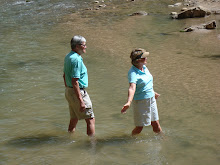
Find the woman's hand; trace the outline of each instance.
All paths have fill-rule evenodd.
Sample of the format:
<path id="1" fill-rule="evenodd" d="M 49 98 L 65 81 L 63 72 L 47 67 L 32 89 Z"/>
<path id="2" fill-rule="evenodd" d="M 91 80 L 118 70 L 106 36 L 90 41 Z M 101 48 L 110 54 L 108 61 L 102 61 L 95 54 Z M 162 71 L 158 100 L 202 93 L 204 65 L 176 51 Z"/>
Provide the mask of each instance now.
<path id="1" fill-rule="evenodd" d="M 127 109 L 130 107 L 130 103 L 128 103 L 130 102 L 126 103 L 123 107 L 121 111 L 122 114 L 125 114 Z"/>
<path id="2" fill-rule="evenodd" d="M 127 102 L 123 107 L 121 111 L 122 114 L 125 114 L 127 109 L 129 108 L 131 103 L 133 99 L 136 88 L 136 84 L 134 83 L 129 83 L 128 96 L 128 101 Z"/>
<path id="3" fill-rule="evenodd" d="M 155 92 L 155 99 L 156 99 L 161 95 Z"/>

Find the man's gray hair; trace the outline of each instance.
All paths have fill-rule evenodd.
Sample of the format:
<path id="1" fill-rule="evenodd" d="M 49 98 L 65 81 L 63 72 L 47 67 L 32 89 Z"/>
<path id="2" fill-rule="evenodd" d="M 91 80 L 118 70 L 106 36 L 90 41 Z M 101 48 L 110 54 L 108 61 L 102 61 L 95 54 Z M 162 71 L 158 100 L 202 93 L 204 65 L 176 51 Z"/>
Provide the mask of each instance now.
<path id="1" fill-rule="evenodd" d="M 71 40 L 70 45 L 71 43 L 71 49 L 75 49 L 77 44 L 78 45 L 79 45 L 83 43 L 84 42 L 86 42 L 86 40 L 83 36 L 78 35 L 74 36 Z"/>

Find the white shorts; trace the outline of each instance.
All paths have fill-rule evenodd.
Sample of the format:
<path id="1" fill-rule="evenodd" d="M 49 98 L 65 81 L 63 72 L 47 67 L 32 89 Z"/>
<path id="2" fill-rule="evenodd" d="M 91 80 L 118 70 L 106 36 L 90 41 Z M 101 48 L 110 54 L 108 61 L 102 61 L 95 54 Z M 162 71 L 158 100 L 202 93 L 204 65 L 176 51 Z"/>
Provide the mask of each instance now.
<path id="1" fill-rule="evenodd" d="M 147 126 L 151 125 L 151 121 L 155 121 L 159 120 L 157 105 L 155 97 L 152 97 L 152 98 L 140 100 L 134 100 L 134 111 L 133 109 L 134 115 L 134 122 L 135 126 Z"/>

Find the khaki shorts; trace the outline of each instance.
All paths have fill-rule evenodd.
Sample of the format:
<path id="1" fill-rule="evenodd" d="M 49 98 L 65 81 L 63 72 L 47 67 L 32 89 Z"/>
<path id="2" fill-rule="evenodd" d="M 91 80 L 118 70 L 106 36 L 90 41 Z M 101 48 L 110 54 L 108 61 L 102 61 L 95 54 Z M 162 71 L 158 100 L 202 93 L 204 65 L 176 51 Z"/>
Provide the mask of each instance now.
<path id="1" fill-rule="evenodd" d="M 133 113 L 134 111 L 134 122 L 135 126 L 147 126 L 151 125 L 151 121 L 155 121 L 159 120 L 158 109 L 157 110 L 157 105 L 155 97 L 152 97 L 152 98 L 140 100 L 134 100 L 134 108 Z"/>
<path id="2" fill-rule="evenodd" d="M 68 102 L 69 106 L 69 110 L 71 119 L 75 119 L 76 118 L 80 120 L 80 119 L 84 119 L 93 118 L 95 117 L 93 112 L 92 103 L 88 94 L 85 89 L 80 89 L 80 92 L 83 100 L 85 104 L 86 110 L 83 112 L 80 111 L 80 104 L 79 100 L 76 95 L 74 89 L 69 87 L 66 87 L 65 91 L 65 95 L 66 99 Z"/>

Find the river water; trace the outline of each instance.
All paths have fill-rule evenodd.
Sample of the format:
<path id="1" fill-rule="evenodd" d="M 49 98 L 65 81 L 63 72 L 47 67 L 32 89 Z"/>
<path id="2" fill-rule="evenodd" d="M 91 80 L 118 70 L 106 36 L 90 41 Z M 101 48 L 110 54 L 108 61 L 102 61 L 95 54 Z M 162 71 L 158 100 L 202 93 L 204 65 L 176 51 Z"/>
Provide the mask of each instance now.
<path id="1" fill-rule="evenodd" d="M 35 165 L 66 164 L 82 165 L 86 164 L 95 165 L 111 164 L 132 165 L 160 165 L 169 164 L 173 165 L 192 164 L 205 165 L 209 164 L 218 165 L 220 158 L 219 142 L 220 135 L 219 131 L 220 87 L 220 32 L 219 28 L 211 31 L 200 33 L 184 33 L 178 32 L 190 25 L 203 23 L 215 19 L 218 25 L 220 19 L 217 15 L 199 19 L 171 20 L 168 14 L 173 10 L 179 10 L 179 8 L 171 9 L 166 6 L 174 1 L 153 0 L 139 0 L 132 2 L 112 0 L 112 2 L 106 1 L 107 6 L 98 10 L 84 10 L 95 5 L 91 1 L 69 0 L 39 0 L 35 1 L 11 0 L 2 0 L 0 4 L 1 38 L 0 46 L 1 66 L 1 89 L 0 110 L 1 136 L 0 143 L 1 147 L 0 164 L 4 165 L 29 164 Z M 84 61 L 88 69 L 89 79 L 89 86 L 88 91 L 92 100 L 96 117 L 96 139 L 89 139 L 86 135 L 86 126 L 84 121 L 79 121 L 76 133 L 71 136 L 67 131 L 69 116 L 67 103 L 64 97 L 64 88 L 62 74 L 64 57 L 70 50 L 69 41 L 74 34 L 83 35 L 87 40 L 87 53 L 83 55 Z M 140 135 L 132 138 L 130 134 L 134 126 L 133 122 L 132 107 L 125 116 L 120 114 L 120 109 L 126 101 L 128 88 L 127 73 L 130 67 L 129 54 L 134 47 L 144 48 L 150 51 L 147 65 L 154 78 L 154 90 L 161 94 L 158 103 L 160 121 L 164 134 L 160 135 L 154 134 L 151 127 L 146 127 Z M 130 17 L 129 14 L 143 9 L 151 14 L 147 16 L 139 17 Z"/>

